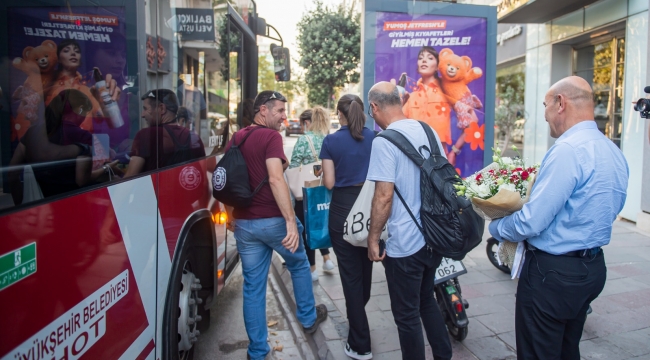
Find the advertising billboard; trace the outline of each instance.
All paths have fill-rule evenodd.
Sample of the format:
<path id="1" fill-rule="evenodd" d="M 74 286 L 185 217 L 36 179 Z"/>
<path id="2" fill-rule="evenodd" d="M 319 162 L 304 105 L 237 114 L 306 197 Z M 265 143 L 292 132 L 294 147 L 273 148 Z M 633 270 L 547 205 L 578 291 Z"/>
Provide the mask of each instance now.
<path id="1" fill-rule="evenodd" d="M 126 89 L 134 84 L 127 77 L 125 7 L 10 7 L 8 11 L 8 22 L 7 26 L 9 42 L 8 52 L 13 68 L 9 75 L 11 102 L 11 140 L 13 149 L 30 127 L 44 120 L 45 108 L 65 90 L 76 90 L 85 96 L 92 106 L 74 124 L 80 130 L 68 131 L 69 142 L 85 142 L 91 132 L 96 158 L 108 158 L 109 148 L 117 149 L 124 140 L 128 140 L 130 127 L 128 109 L 128 97 Z M 102 98 L 102 92 L 106 93 L 105 80 L 109 74 L 116 82 L 116 86 L 123 90 L 116 104 Z M 99 69 L 99 73 L 93 72 L 94 67 Z"/>
<path id="2" fill-rule="evenodd" d="M 416 14 L 392 12 L 377 12 L 374 57 L 374 82 L 389 81 L 397 84 L 402 96 L 404 114 L 409 118 L 426 122 L 437 132 L 450 162 L 454 165 L 461 176 L 467 176 L 483 168 L 485 147 L 492 146 L 485 138 L 486 79 L 488 34 L 486 18 L 427 14 Z"/>

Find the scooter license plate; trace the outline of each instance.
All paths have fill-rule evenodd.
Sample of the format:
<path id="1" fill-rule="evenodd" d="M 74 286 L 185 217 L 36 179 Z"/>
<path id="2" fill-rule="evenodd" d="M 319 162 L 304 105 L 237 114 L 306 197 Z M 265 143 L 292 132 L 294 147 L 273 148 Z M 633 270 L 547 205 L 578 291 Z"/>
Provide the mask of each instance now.
<path id="1" fill-rule="evenodd" d="M 462 261 L 454 260 L 447 258 L 443 258 L 440 265 L 436 270 L 435 284 L 438 284 L 461 275 L 467 273 L 467 271 Z"/>

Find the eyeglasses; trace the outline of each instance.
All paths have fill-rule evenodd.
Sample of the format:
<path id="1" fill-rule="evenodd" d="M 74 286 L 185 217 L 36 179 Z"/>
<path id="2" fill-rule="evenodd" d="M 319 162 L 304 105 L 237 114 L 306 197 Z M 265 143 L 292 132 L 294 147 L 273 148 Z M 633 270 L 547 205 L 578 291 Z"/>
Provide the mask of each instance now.
<path id="1" fill-rule="evenodd" d="M 280 101 L 287 102 L 287 100 L 281 93 L 274 91 L 270 93 L 270 97 L 269 94 L 260 95 L 262 96 L 260 98 L 255 100 L 255 104 L 257 104 L 257 105 L 254 112 L 256 113 L 260 111 L 260 107 L 265 104 L 272 100 L 276 100 Z"/>
<path id="2" fill-rule="evenodd" d="M 372 113 L 372 103 L 370 103 L 368 107 L 367 113 L 369 116 L 369 117 L 374 119 L 374 117 Z"/>

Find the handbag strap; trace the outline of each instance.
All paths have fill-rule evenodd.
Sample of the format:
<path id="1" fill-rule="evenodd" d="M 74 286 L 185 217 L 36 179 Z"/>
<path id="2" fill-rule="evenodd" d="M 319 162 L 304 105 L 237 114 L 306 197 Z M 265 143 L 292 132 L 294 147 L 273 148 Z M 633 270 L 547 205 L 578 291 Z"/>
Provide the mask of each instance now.
<path id="1" fill-rule="evenodd" d="M 308 135 L 306 135 L 307 140 L 309 144 L 313 156 L 317 163 L 319 161 L 319 157 L 317 156 L 315 148 L 310 136 Z"/>

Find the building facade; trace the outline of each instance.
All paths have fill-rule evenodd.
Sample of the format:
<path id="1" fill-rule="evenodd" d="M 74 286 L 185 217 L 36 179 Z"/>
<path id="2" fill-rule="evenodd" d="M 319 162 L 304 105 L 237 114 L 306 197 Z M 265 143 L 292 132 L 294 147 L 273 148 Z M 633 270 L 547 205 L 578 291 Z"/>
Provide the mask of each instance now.
<path id="1" fill-rule="evenodd" d="M 513 22 L 526 23 L 525 60 L 525 105 L 527 120 L 525 124 L 524 157 L 533 162 L 540 162 L 555 140 L 550 137 L 549 128 L 544 117 L 543 97 L 553 83 L 567 76 L 574 75 L 582 77 L 592 85 L 594 91 L 595 119 L 600 130 L 622 150 L 629 164 L 630 176 L 627 201 L 621 214 L 623 218 L 636 222 L 639 227 L 650 228 L 650 148 L 648 130 L 649 120 L 644 119 L 633 109 L 637 99 L 645 96 L 643 88 L 650 83 L 648 67 L 648 0 L 548 1 L 542 8 L 541 2 L 519 1 L 515 2 L 505 0 L 499 7 L 499 18 L 500 26 Z"/>

